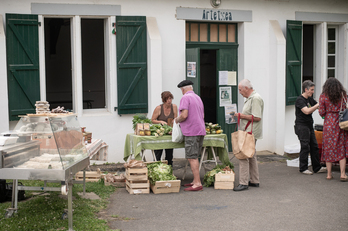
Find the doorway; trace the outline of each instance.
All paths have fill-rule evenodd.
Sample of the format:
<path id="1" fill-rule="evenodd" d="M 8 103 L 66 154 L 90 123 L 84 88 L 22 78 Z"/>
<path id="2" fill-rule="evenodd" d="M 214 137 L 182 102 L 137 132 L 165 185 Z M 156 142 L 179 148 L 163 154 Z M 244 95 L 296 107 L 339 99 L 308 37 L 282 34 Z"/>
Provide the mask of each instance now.
<path id="1" fill-rule="evenodd" d="M 204 109 L 205 121 L 208 122 L 217 123 L 216 108 L 217 108 L 216 95 L 216 72 L 217 74 L 216 67 L 216 50 L 205 50 L 201 49 L 200 52 L 200 95 L 202 100 L 204 104 Z"/>

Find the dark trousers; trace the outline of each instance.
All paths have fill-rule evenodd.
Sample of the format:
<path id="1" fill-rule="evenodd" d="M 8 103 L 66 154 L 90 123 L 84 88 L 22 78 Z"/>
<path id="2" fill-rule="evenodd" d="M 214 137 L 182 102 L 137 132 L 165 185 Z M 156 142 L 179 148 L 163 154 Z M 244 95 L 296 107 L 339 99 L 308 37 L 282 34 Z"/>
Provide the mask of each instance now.
<path id="1" fill-rule="evenodd" d="M 313 127 L 310 127 L 302 125 L 295 125 L 295 132 L 299 139 L 301 146 L 300 155 L 299 160 L 300 158 L 300 167 L 299 171 L 302 172 L 308 169 L 308 157 L 309 153 L 310 153 L 313 171 L 315 172 L 319 171 L 321 167 L 320 163 L 319 154 L 319 150 Z"/>
<path id="2" fill-rule="evenodd" d="M 169 165 L 173 166 L 173 160 L 172 162 L 173 156 L 173 149 L 165 149 L 165 153 L 166 155 L 165 160 L 169 161 L 168 162 L 168 166 Z M 157 161 L 160 161 L 161 159 L 162 154 L 163 150 L 154 150 Z"/>

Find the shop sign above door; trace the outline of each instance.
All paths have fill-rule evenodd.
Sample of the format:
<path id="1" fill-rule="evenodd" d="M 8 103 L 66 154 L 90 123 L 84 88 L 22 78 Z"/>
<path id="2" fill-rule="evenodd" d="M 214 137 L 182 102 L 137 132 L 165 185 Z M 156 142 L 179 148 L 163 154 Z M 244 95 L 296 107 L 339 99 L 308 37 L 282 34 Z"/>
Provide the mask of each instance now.
<path id="1" fill-rule="evenodd" d="M 189 8 L 177 7 L 176 10 L 176 18 L 179 19 L 187 20 L 202 21 L 217 21 L 222 22 L 220 21 L 231 22 L 252 22 L 252 11 L 239 10 L 217 9 L 207 9 L 193 8 Z"/>

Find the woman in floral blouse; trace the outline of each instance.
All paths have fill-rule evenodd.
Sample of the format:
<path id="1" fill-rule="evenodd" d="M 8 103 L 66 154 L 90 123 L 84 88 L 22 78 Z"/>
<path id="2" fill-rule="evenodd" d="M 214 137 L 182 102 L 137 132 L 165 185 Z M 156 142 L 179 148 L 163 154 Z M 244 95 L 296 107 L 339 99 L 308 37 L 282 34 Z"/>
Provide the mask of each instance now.
<path id="1" fill-rule="evenodd" d="M 330 77 L 324 84 L 322 93 L 319 99 L 319 112 L 320 116 L 325 117 L 324 121 L 323 132 L 323 136 L 322 153 L 321 160 L 326 162 L 327 170 L 327 180 L 331 180 L 333 178 L 332 173 L 332 163 L 339 161 L 340 169 L 340 181 L 348 181 L 348 177 L 345 173 L 346 163 L 346 159 L 348 156 L 348 131 L 340 129 L 339 124 L 339 112 L 342 104 L 342 108 L 346 108 L 346 103 L 343 101 L 347 99 L 347 93 L 343 86 L 336 78 Z"/>

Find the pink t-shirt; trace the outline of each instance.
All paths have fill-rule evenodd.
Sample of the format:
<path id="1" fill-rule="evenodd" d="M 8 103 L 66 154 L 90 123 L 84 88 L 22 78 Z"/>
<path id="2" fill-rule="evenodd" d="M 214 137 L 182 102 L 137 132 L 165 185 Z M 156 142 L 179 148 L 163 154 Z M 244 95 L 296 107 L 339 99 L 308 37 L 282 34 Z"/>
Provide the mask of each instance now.
<path id="1" fill-rule="evenodd" d="M 181 122 L 180 125 L 182 132 L 184 136 L 205 136 L 206 134 L 204 118 L 204 106 L 202 101 L 201 98 L 192 91 L 187 91 L 183 96 L 180 101 L 180 106 L 179 108 L 180 114 L 182 110 L 188 110 L 188 116 L 185 121 Z"/>

